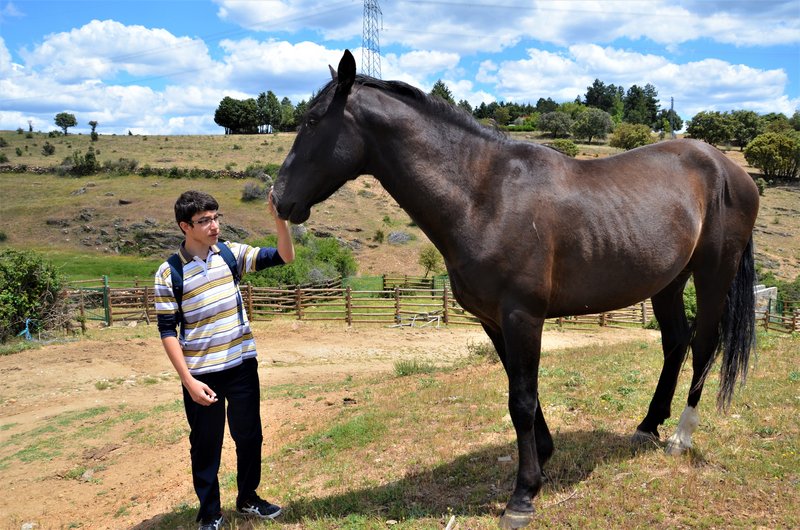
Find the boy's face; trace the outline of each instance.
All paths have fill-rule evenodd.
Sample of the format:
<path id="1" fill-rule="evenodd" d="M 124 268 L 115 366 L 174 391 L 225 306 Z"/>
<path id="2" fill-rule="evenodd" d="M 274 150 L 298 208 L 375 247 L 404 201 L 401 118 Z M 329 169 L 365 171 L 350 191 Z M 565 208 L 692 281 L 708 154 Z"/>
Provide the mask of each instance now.
<path id="1" fill-rule="evenodd" d="M 181 227 L 183 228 L 187 242 L 198 244 L 210 247 L 218 242 L 220 227 L 220 220 L 221 214 L 214 210 L 210 210 L 196 213 L 193 217 L 190 223 L 181 222 Z"/>

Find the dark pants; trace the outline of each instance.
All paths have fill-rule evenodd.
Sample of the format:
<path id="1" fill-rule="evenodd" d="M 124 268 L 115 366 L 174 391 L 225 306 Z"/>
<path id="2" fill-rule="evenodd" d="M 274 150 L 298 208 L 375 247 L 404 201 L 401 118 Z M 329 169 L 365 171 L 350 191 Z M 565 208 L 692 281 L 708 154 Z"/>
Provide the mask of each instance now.
<path id="1" fill-rule="evenodd" d="M 238 493 L 237 502 L 249 500 L 255 493 L 261 478 L 261 450 L 263 438 L 260 416 L 260 389 L 256 358 L 246 360 L 239 366 L 215 373 L 199 375 L 195 378 L 210 386 L 218 397 L 218 401 L 210 406 L 203 406 L 194 402 L 184 387 L 183 392 L 185 409 L 190 429 L 191 460 L 194 487 L 200 502 L 198 520 L 214 517 L 221 512 L 218 472 L 220 465 L 225 425 L 225 404 L 227 400 L 227 414 L 230 431 L 236 447 L 237 461 L 237 481 Z"/>

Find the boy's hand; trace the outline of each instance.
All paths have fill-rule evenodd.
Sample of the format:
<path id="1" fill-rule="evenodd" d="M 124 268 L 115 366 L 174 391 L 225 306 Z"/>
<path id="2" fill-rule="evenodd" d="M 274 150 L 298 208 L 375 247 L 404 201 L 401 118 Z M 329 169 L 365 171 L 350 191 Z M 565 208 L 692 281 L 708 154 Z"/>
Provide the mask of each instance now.
<path id="1" fill-rule="evenodd" d="M 193 401 L 204 406 L 209 406 L 217 401 L 218 399 L 215 392 L 206 384 L 193 378 L 184 385 L 192 398 Z"/>

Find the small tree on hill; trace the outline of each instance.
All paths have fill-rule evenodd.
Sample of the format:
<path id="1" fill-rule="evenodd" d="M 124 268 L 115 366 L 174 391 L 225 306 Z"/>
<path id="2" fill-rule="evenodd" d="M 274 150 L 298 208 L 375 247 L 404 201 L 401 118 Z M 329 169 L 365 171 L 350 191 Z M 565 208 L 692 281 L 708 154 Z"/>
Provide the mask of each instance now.
<path id="1" fill-rule="evenodd" d="M 77 121 L 75 115 L 70 113 L 65 112 L 61 112 L 56 115 L 54 120 L 56 125 L 62 129 L 65 135 L 69 134 L 67 131 L 69 127 L 77 126 Z"/>
<path id="2" fill-rule="evenodd" d="M 573 121 L 568 114 L 560 111 L 556 111 L 554 112 L 548 112 L 540 116 L 538 125 L 539 125 L 540 130 L 551 133 L 553 138 L 564 137 L 568 137 L 570 133 L 573 123 Z"/>
<path id="3" fill-rule="evenodd" d="M 443 258 L 437 249 L 432 245 L 426 245 L 421 249 L 418 262 L 423 268 L 425 277 L 431 272 L 435 273 L 441 270 L 443 266 Z"/>

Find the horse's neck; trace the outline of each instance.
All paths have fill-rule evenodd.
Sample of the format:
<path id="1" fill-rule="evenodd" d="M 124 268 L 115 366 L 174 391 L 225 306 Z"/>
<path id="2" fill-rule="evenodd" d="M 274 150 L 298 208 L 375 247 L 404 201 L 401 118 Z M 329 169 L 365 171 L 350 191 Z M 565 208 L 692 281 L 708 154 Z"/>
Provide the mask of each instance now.
<path id="1" fill-rule="evenodd" d="M 449 127 L 417 112 L 411 119 L 405 107 L 401 119 L 391 119 L 392 111 L 383 107 L 379 115 L 373 116 L 380 121 L 374 125 L 371 149 L 373 153 L 369 170 L 434 243 L 444 252 L 443 246 L 451 246 L 458 243 L 449 229 L 445 235 L 443 228 L 457 226 L 469 233 L 471 228 L 467 213 L 471 211 L 479 191 L 486 183 L 481 181 L 482 175 L 470 166 L 470 161 L 489 151 L 486 144 L 490 141 L 462 126 Z"/>
<path id="2" fill-rule="evenodd" d="M 445 133 L 437 129 L 423 134 L 409 130 L 399 131 L 376 147 L 380 153 L 378 157 L 379 163 L 371 172 L 389 193 L 443 253 L 447 250 L 441 247 L 452 247 L 457 244 L 450 229 L 455 226 L 469 234 L 472 228 L 469 215 L 478 196 L 481 175 L 470 169 L 470 159 L 483 150 L 480 141 L 467 135 L 452 131 Z"/>

